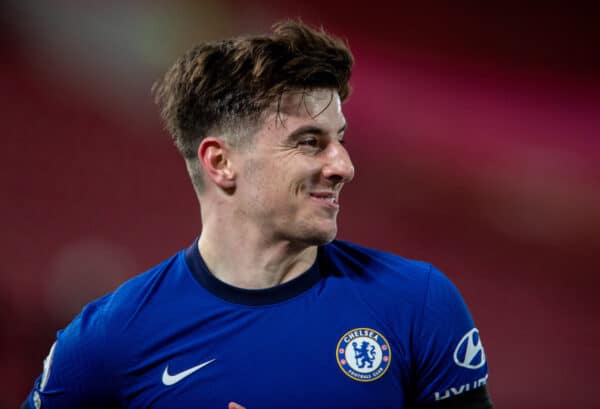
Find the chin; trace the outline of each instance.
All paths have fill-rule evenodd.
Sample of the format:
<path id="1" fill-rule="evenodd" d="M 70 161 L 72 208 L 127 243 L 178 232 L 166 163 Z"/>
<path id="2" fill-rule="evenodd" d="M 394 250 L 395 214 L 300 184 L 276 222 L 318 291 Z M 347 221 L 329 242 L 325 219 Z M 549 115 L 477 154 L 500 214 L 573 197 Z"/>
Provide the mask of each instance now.
<path id="1" fill-rule="evenodd" d="M 329 243 L 334 240 L 337 234 L 337 223 L 333 219 L 316 223 L 299 223 L 292 227 L 294 225 L 291 223 L 286 226 L 287 234 L 283 235 L 292 242 L 300 244 L 303 246 L 319 246 Z M 293 230 L 289 230 L 291 226 Z"/>
<path id="2" fill-rule="evenodd" d="M 304 241 L 312 246 L 318 246 L 323 245 L 329 243 L 334 240 L 337 234 L 337 228 L 334 229 L 314 231 L 309 234 L 307 234 Z"/>

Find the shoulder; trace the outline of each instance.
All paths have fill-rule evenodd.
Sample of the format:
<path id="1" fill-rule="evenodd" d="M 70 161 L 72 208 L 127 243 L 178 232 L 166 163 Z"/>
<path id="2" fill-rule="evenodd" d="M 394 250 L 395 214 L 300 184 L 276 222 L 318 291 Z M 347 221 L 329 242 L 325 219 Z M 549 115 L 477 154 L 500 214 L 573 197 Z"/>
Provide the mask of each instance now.
<path id="1" fill-rule="evenodd" d="M 432 278 L 436 281 L 443 276 L 430 263 L 413 260 L 387 252 L 343 241 L 334 241 L 324 247 L 321 262 L 328 274 L 342 279 L 345 284 L 339 284 L 381 314 L 385 316 L 390 315 L 390 320 L 396 322 L 399 316 L 404 320 L 414 320 L 423 307 Z"/>
<path id="2" fill-rule="evenodd" d="M 139 358 L 135 353 L 146 338 L 151 340 L 151 335 L 156 332 L 157 326 L 164 325 L 164 319 L 148 319 L 147 308 L 157 310 L 155 298 L 164 297 L 163 293 L 185 278 L 185 261 L 181 252 L 149 270 L 127 281 L 114 291 L 87 304 L 77 316 L 63 329 L 58 331 L 56 340 L 44 364 L 44 371 L 35 384 L 35 395 L 50 407 L 111 407 L 114 402 L 119 399 L 119 388 L 126 373 Z M 109 378 L 112 382 L 104 382 Z"/>
<path id="3" fill-rule="evenodd" d="M 358 281 L 382 282 L 387 285 L 405 288 L 409 287 L 413 290 L 417 287 L 424 289 L 427 284 L 434 269 L 431 264 L 423 261 L 412 260 L 392 253 L 375 249 L 344 241 L 337 240 L 324 247 L 324 257 L 329 266 L 344 275 Z"/>
<path id="4" fill-rule="evenodd" d="M 87 307 L 92 307 L 104 323 L 116 331 L 121 332 L 127 329 L 128 325 L 147 308 L 157 303 L 157 299 L 165 298 L 165 293 L 169 292 L 182 278 L 186 277 L 187 268 L 182 250 L 167 259 L 146 271 L 124 282 L 115 291 L 92 303 Z"/>
<path id="5" fill-rule="evenodd" d="M 414 284 L 424 288 L 429 287 L 441 288 L 446 287 L 454 289 L 454 285 L 446 275 L 429 262 L 410 259 L 389 252 L 367 247 L 346 241 L 336 240 L 324 247 L 325 258 L 338 269 L 342 269 L 344 274 L 362 276 L 378 280 L 387 280 L 404 285 Z"/>
<path id="6" fill-rule="evenodd" d="M 150 269 L 126 281 L 115 290 L 85 305 L 81 311 L 64 330 L 59 331 L 59 338 L 62 342 L 88 346 L 98 351 L 108 349 L 118 351 L 121 345 L 126 343 L 125 337 L 127 328 L 144 309 L 152 299 L 160 294 L 168 281 L 174 279 L 177 275 L 174 271 L 182 268 L 176 266 L 184 260 L 178 253 Z M 83 339 L 87 340 L 85 344 L 79 341 Z"/>
<path id="7" fill-rule="evenodd" d="M 147 335 L 155 321 L 146 319 L 144 312 L 147 305 L 161 290 L 174 268 L 172 263 L 176 263 L 180 255 L 176 255 L 145 272 L 127 281 L 114 291 L 87 304 L 75 318 L 63 329 L 58 331 L 56 341 L 52 349 L 53 370 L 47 385 L 63 390 L 70 390 L 71 375 L 92 391 L 90 385 L 95 385 L 104 376 L 115 376 L 124 365 L 131 360 L 131 353 Z M 39 388 L 41 392 L 45 385 L 42 381 Z"/>
<path id="8" fill-rule="evenodd" d="M 393 312 L 394 316 L 410 314 L 413 319 L 419 319 L 425 311 L 443 309 L 449 304 L 456 304 L 463 308 L 462 299 L 456 287 L 446 275 L 430 263 L 422 261 L 413 260 L 387 252 L 343 241 L 334 241 L 324 247 L 322 262 L 325 268 L 352 283 L 352 287 L 370 304 L 378 305 L 383 309 Z"/>
<path id="9" fill-rule="evenodd" d="M 367 247 L 346 241 L 336 240 L 324 247 L 327 254 L 343 263 L 360 268 L 366 271 L 374 269 L 381 271 L 395 272 L 399 274 L 409 274 L 426 275 L 432 266 L 428 263 L 422 261 L 412 260 L 389 252 Z"/>

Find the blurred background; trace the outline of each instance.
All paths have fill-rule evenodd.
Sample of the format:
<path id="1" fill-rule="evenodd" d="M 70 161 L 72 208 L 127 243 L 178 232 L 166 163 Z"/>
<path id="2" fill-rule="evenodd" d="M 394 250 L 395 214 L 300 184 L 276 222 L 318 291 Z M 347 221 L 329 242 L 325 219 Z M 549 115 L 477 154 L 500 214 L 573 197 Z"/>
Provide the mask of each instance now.
<path id="1" fill-rule="evenodd" d="M 467 6 L 449 2 L 426 8 L 395 1 L 372 0 L 368 2 L 267 0 L 143 1 L 8 0 L 0 4 L 0 112 L 2 131 L 0 274 L 0 408 L 15 408 L 25 398 L 59 329 L 67 324 L 84 304 L 191 243 L 200 230 L 198 207 L 183 163 L 160 124 L 149 90 L 154 80 L 184 51 L 198 42 L 237 34 L 265 32 L 278 18 L 297 17 L 348 39 L 357 61 L 352 81 L 354 92 L 344 109 L 350 125 L 346 139 L 358 173 L 342 197 L 340 238 L 434 263 L 458 285 L 469 305 L 483 338 L 489 361 L 491 392 L 497 408 L 582 408 L 595 406 L 600 364 L 598 312 L 600 305 L 600 61 L 597 43 L 600 32 L 597 13 L 572 6 Z"/>

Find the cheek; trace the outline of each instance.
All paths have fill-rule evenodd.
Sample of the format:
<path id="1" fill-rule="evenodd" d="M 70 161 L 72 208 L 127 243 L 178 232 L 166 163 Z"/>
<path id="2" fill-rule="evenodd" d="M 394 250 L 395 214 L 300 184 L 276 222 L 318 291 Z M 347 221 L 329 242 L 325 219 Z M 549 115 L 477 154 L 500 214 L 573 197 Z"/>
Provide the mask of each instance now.
<path id="1" fill-rule="evenodd" d="M 296 175 L 297 176 L 288 178 L 288 188 L 289 192 L 296 196 L 302 196 L 306 195 L 310 191 L 310 187 L 315 184 L 310 176 L 304 176 L 304 177 Z"/>
<path id="2" fill-rule="evenodd" d="M 312 166 L 299 158 L 287 156 L 289 157 L 281 157 L 269 161 L 265 160 L 261 161 L 249 161 L 244 168 L 244 174 L 243 183 L 248 184 L 248 187 L 254 191 L 254 200 L 262 202 L 269 206 L 269 201 L 289 201 L 291 197 L 304 195 L 310 190 L 311 186 L 318 185 L 320 179 L 319 166 Z M 275 203 L 270 203 L 271 207 Z"/>
<path id="3" fill-rule="evenodd" d="M 289 172 L 288 179 L 291 185 L 295 188 L 295 192 L 301 194 L 305 194 L 315 187 L 320 185 L 321 181 L 321 167 L 319 163 L 315 161 L 309 161 L 305 160 L 300 162 L 294 167 L 293 172 Z"/>
<path id="4" fill-rule="evenodd" d="M 289 176 L 279 168 L 275 167 L 262 166 L 259 168 L 255 168 L 254 171 L 247 180 L 249 187 L 253 192 L 252 199 L 256 202 L 267 208 L 278 207 L 285 204 L 290 201 L 290 195 L 299 190 L 300 186 L 290 181 Z"/>

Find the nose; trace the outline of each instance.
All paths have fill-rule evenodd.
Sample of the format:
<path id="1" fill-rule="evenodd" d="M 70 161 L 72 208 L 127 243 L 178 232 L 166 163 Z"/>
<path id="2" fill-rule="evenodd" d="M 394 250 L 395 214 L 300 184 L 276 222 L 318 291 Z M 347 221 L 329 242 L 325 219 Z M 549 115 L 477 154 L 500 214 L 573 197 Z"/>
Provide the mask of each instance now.
<path id="1" fill-rule="evenodd" d="M 342 144 L 338 141 L 333 141 L 328 147 L 325 157 L 325 164 L 322 171 L 325 178 L 336 183 L 345 183 L 349 182 L 353 179 L 355 171 L 354 167 L 348 152 Z"/>

